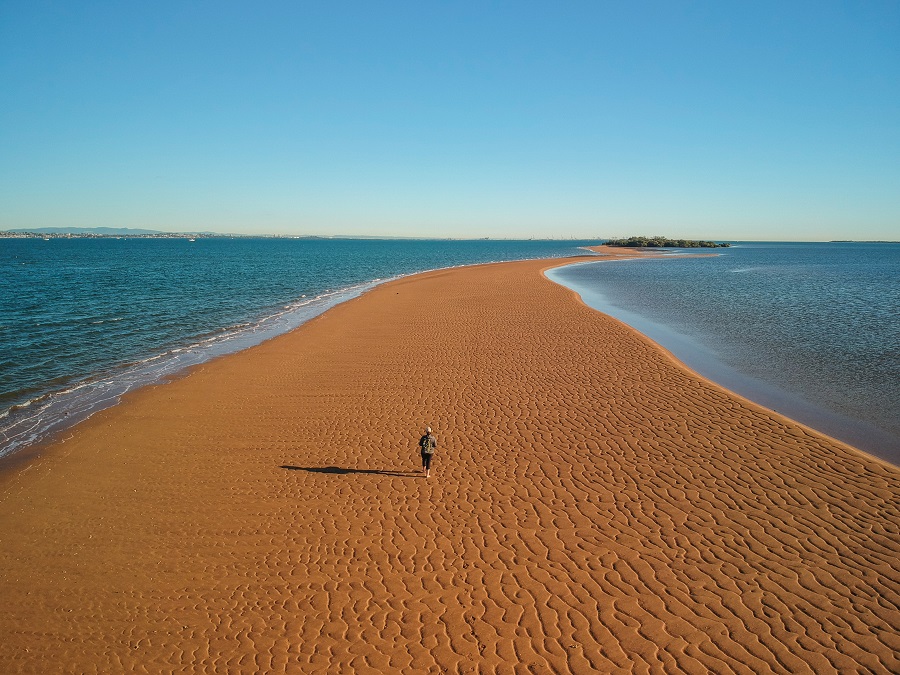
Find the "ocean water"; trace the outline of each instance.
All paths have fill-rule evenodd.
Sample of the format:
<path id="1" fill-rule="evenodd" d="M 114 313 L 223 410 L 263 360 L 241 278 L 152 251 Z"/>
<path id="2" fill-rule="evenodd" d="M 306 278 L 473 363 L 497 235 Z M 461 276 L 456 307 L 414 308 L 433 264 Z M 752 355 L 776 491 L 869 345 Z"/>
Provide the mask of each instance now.
<path id="1" fill-rule="evenodd" d="M 586 303 L 623 321 L 658 342 L 695 371 L 748 398 L 900 466 L 900 243 L 738 243 L 710 258 L 673 255 L 658 259 L 579 264 L 551 272 L 553 279 L 579 292 Z"/>
<path id="2" fill-rule="evenodd" d="M 0 457 L 49 437 L 115 402 L 128 391 L 156 382 L 216 356 L 240 350 L 292 329 L 334 305 L 362 293 L 380 281 L 425 270 L 492 261 L 579 255 L 579 247 L 597 242 L 557 241 L 466 241 L 221 238 L 205 239 L 0 239 Z"/>

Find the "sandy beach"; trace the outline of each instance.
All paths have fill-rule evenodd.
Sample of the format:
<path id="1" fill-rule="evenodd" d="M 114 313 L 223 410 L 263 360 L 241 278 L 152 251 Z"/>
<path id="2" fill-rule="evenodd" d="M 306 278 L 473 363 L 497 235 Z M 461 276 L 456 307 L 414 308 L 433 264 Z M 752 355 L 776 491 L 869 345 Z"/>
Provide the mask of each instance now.
<path id="1" fill-rule="evenodd" d="M 177 381 L 139 391 L 0 473 L 0 673 L 494 673 L 684 672 L 795 673 L 900 673 L 900 471 L 734 395 L 692 373 L 634 330 L 583 305 L 574 294 L 542 277 L 541 270 L 572 259 L 495 264 L 426 273 L 385 284 L 263 345 L 202 365 Z M 416 442 L 428 423 L 439 441 L 431 478 L 422 475 Z"/>

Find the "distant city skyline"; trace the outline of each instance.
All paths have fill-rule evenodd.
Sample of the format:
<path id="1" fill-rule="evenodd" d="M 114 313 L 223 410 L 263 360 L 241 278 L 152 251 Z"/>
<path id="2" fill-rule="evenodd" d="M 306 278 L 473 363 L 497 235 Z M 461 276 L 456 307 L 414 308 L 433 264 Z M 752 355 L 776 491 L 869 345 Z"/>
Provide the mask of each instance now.
<path id="1" fill-rule="evenodd" d="M 0 5 L 0 230 L 47 227 L 103 227 L 255 234 L 482 238 L 587 238 L 643 235 L 716 240 L 898 240 L 900 231 L 900 2 L 713 2 L 287 3 L 39 3 L 10 0 Z"/>

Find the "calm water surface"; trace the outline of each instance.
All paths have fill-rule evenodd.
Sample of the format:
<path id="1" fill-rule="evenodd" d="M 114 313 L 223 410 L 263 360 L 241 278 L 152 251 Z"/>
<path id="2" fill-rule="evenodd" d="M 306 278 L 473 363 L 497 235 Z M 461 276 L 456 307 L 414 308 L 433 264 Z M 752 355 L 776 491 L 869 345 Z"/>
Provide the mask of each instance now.
<path id="1" fill-rule="evenodd" d="M 662 259 L 620 261 L 570 266 L 552 273 L 554 279 L 580 292 L 587 303 L 626 322 L 666 347 L 693 369 L 760 403 L 900 465 L 900 244 L 820 243 L 815 244 L 743 243 L 723 250 L 715 257 L 692 258 L 673 256 Z"/>

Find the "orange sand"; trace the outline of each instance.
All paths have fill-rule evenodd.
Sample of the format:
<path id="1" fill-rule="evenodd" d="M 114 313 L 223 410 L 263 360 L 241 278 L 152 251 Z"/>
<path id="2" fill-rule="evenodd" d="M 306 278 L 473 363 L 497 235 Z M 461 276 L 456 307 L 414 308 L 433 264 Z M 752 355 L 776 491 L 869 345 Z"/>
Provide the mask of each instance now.
<path id="1" fill-rule="evenodd" d="M 429 273 L 386 284 L 269 343 L 200 367 L 178 382 L 143 390 L 94 418 L 0 480 L 0 673 L 471 672 L 900 672 L 900 472 L 733 395 L 691 373 L 633 330 L 588 308 L 538 273 L 551 262 L 531 261 Z M 421 477 L 415 443 L 426 423 L 433 425 L 440 444 L 431 479 Z"/>

